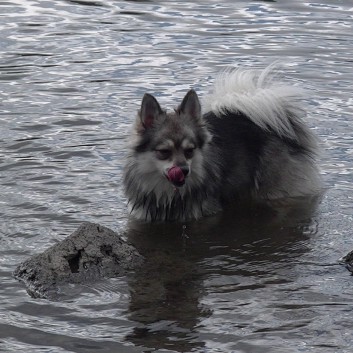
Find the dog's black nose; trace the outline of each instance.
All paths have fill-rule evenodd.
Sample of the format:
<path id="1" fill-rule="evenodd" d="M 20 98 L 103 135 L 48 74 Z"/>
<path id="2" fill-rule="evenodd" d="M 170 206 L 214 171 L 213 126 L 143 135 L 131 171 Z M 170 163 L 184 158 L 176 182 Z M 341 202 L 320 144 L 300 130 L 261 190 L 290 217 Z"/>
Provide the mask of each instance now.
<path id="1" fill-rule="evenodd" d="M 187 166 L 181 166 L 180 168 L 183 173 L 185 177 L 189 174 L 189 167 Z"/>

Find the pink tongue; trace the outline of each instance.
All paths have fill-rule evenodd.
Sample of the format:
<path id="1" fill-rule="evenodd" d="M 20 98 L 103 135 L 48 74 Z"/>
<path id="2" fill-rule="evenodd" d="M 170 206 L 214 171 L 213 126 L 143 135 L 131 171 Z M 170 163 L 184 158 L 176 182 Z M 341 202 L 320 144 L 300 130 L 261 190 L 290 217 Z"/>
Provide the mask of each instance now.
<path id="1" fill-rule="evenodd" d="M 179 183 L 183 182 L 185 178 L 184 174 L 181 169 L 180 167 L 174 166 L 168 170 L 168 178 L 171 182 L 175 183 Z"/>

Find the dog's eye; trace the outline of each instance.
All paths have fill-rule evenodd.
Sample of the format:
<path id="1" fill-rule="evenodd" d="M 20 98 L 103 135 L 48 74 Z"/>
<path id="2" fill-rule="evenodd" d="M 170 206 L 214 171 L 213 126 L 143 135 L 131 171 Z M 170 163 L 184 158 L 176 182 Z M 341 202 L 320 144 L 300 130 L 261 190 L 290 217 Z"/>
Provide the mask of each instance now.
<path id="1" fill-rule="evenodd" d="M 156 153 L 157 158 L 161 160 L 163 160 L 167 159 L 171 156 L 172 152 L 171 150 L 165 149 L 160 149 L 155 151 Z"/>
<path id="2" fill-rule="evenodd" d="M 194 148 L 188 148 L 184 150 L 184 154 L 187 159 L 189 159 L 193 157 L 194 152 Z"/>

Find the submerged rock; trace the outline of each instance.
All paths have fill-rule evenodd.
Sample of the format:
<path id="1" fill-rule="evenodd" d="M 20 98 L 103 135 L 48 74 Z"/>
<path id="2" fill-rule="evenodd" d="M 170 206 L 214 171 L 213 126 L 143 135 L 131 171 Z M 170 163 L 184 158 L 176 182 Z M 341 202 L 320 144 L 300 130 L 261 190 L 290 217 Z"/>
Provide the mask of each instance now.
<path id="1" fill-rule="evenodd" d="M 349 271 L 353 274 L 353 251 L 350 252 L 339 261 L 344 264 Z"/>
<path id="2" fill-rule="evenodd" d="M 118 275 L 122 275 L 141 266 L 143 262 L 143 258 L 134 247 L 123 240 L 122 235 L 117 233 L 106 227 L 92 223 L 83 223 L 75 232 L 59 243 L 51 247 L 42 253 L 33 256 L 19 265 L 14 272 L 14 276 L 26 284 L 29 294 L 34 297 L 53 298 L 57 293 L 60 285 L 75 283 L 84 283 L 106 277 L 110 277 Z"/>

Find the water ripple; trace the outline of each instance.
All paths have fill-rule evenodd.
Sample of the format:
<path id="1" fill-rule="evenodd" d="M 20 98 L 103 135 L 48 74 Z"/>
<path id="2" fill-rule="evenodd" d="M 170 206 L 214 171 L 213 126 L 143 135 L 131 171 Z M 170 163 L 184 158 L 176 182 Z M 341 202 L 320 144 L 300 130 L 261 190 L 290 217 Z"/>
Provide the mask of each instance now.
<path id="1" fill-rule="evenodd" d="M 353 247 L 351 239 L 353 186 L 351 181 L 353 172 L 352 93 L 352 3 L 348 0 L 336 2 L 284 1 L 163 1 L 11 0 L 0 3 L 0 181 L 1 185 L 0 214 L 2 221 L 0 228 L 0 350 L 35 352 L 138 352 L 142 351 L 209 352 L 320 352 L 351 351 L 352 301 L 351 277 L 336 262 Z M 258 219 L 240 220 L 225 216 L 187 226 L 188 242 L 181 242 L 179 226 L 140 229 L 129 222 L 121 183 L 122 169 L 130 127 L 145 91 L 155 94 L 168 109 L 174 108 L 189 88 L 194 86 L 203 96 L 218 70 L 228 66 L 263 66 L 279 60 L 291 82 L 307 89 L 308 123 L 320 137 L 323 151 L 320 162 L 327 191 L 316 214 L 308 216 L 300 212 L 272 219 L 271 227 Z M 84 286 L 72 285 L 62 288 L 62 300 L 54 303 L 30 298 L 21 284 L 12 278 L 12 272 L 18 263 L 65 238 L 84 220 L 99 222 L 115 229 L 129 228 L 127 238 L 148 255 L 146 267 L 124 278 L 107 279 Z"/>

